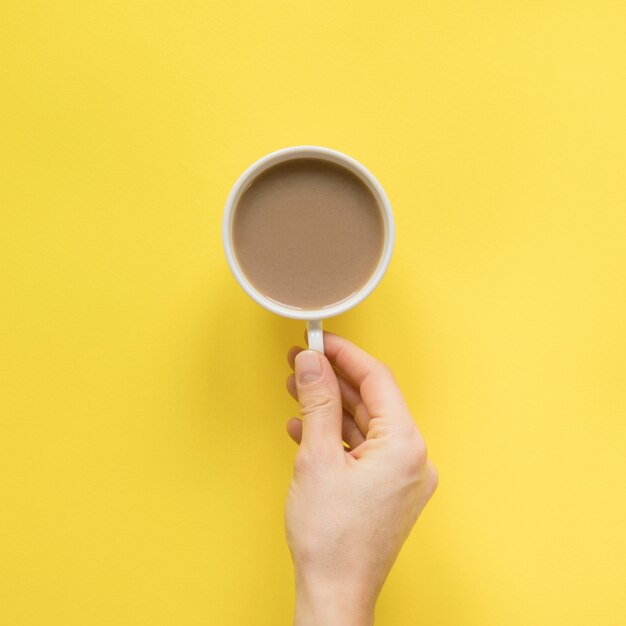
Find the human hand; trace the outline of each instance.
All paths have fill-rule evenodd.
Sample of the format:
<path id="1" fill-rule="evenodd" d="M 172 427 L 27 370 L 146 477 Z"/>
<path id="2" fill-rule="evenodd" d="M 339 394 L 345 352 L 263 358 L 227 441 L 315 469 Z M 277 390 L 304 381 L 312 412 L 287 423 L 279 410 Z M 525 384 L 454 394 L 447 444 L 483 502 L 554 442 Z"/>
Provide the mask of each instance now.
<path id="1" fill-rule="evenodd" d="M 299 445 L 286 505 L 286 533 L 294 564 L 296 584 L 296 626 L 315 625 L 363 626 L 372 624 L 376 599 L 401 547 L 422 510 L 436 489 L 438 479 L 436 470 L 427 457 L 425 443 L 414 422 L 390 370 L 364 351 L 337 335 L 324 333 L 325 355 L 293 346 L 288 353 L 288 362 L 295 372 L 287 378 L 287 390 L 299 402 L 302 419 L 292 418 L 287 423 L 288 433 Z"/>

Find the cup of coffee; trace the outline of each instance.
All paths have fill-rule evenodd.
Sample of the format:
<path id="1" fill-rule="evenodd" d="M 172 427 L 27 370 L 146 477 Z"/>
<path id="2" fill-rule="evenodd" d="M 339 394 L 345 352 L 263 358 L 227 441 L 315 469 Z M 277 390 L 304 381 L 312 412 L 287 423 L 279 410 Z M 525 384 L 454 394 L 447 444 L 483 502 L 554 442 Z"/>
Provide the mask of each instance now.
<path id="1" fill-rule="evenodd" d="M 354 159 L 333 149 L 316 146 L 294 146 L 275 151 L 261 158 L 243 172 L 231 190 L 225 206 L 222 231 L 225 254 L 232 273 L 247 294 L 266 309 L 283 316 L 307 321 L 309 348 L 323 352 L 322 320 L 347 311 L 368 296 L 381 280 L 390 262 L 394 243 L 395 227 L 390 203 L 382 187 L 370 171 Z"/>

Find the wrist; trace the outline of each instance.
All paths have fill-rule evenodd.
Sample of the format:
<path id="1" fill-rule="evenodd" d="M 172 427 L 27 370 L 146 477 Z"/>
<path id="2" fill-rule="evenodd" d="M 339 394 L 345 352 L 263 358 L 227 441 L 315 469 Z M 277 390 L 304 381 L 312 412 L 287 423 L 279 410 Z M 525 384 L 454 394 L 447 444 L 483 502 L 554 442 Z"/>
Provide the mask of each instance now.
<path id="1" fill-rule="evenodd" d="M 296 574 L 296 587 L 295 626 L 373 626 L 376 598 L 377 594 L 344 581 L 340 584 L 319 580 L 314 581 L 308 578 Z"/>

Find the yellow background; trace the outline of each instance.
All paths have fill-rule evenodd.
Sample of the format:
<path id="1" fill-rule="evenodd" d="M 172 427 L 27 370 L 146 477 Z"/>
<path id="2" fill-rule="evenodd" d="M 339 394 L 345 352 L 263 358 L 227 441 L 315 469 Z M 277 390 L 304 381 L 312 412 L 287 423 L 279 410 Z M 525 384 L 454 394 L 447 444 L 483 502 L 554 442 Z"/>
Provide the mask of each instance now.
<path id="1" fill-rule="evenodd" d="M 614 626 L 626 624 L 625 576 L 626 370 L 626 10 L 623 2 L 279 2 L 2 0 L 0 27 L 0 352 L 0 623 L 10 625 L 289 625 L 293 606 L 291 565 L 283 537 L 283 506 L 294 450 L 283 424 L 297 409 L 284 391 L 286 348 L 302 339 L 302 324 L 274 317 L 247 298 L 228 272 L 220 241 L 221 211 L 230 187 L 244 168 L 270 150 L 303 142 L 330 146 L 356 157 L 374 172 L 390 195 L 397 221 L 397 245 L 390 269 L 379 289 L 358 308 L 328 324 L 393 366 L 441 473 L 440 487 L 402 553 L 378 604 L 378 625 Z"/>

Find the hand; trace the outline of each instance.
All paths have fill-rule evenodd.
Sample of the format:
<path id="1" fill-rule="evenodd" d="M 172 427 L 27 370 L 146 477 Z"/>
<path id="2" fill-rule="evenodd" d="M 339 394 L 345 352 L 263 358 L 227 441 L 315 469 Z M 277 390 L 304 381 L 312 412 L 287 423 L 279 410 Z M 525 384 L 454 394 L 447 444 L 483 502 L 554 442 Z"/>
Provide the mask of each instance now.
<path id="1" fill-rule="evenodd" d="M 314 625 L 361 626 L 373 624 L 374 608 L 379 592 L 409 532 L 437 486 L 437 472 L 427 457 L 425 443 L 414 422 L 390 370 L 381 363 L 348 341 L 334 334 L 324 333 L 326 356 L 296 347 L 289 349 L 288 360 L 295 372 L 287 380 L 288 391 L 299 402 L 302 419 L 292 418 L 287 423 L 288 434 L 299 444 L 286 506 L 286 533 L 294 564 L 296 584 L 296 626 Z"/>

